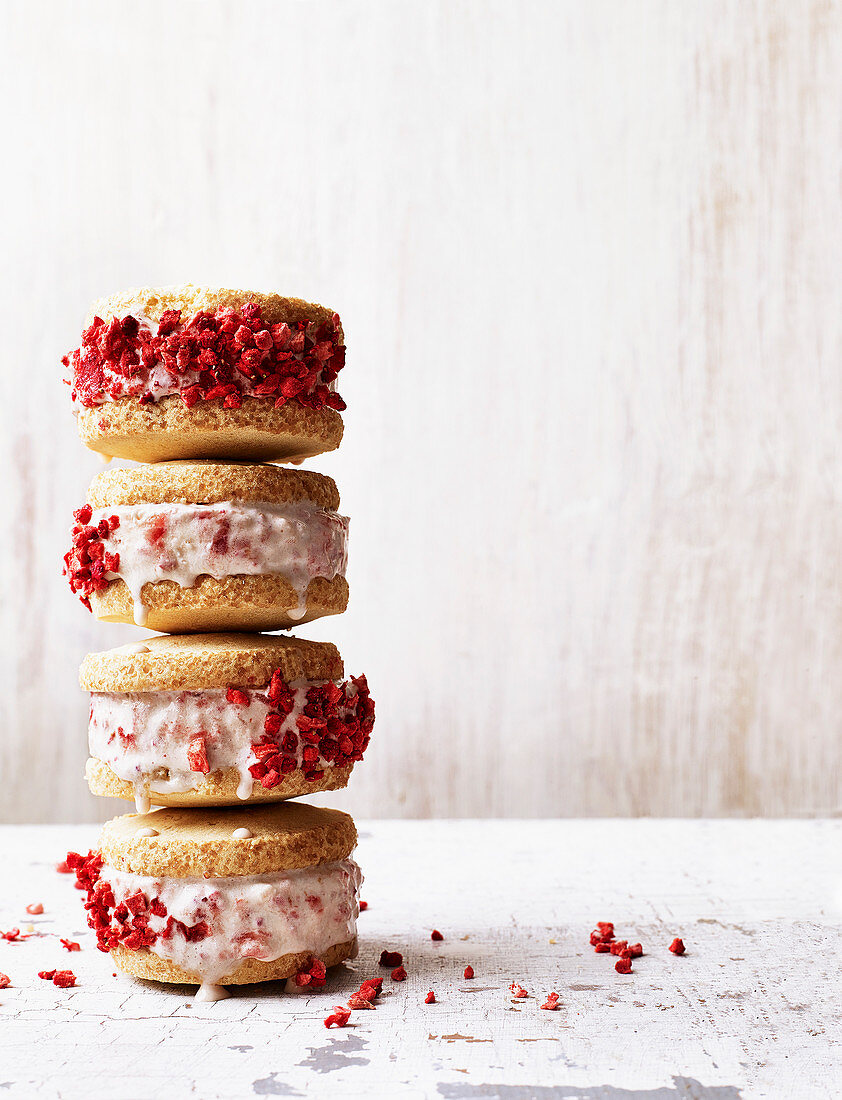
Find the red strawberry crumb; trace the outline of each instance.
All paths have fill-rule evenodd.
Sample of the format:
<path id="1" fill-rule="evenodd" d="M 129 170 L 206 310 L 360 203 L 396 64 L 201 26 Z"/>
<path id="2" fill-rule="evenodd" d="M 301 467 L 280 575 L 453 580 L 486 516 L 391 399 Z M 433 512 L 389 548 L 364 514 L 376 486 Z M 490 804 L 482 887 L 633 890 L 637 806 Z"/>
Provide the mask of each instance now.
<path id="1" fill-rule="evenodd" d="M 187 758 L 191 771 L 207 774 L 210 770 L 207 754 L 205 738 L 203 734 L 199 733 L 190 738 L 187 751 Z"/>
<path id="2" fill-rule="evenodd" d="M 624 954 L 628 953 L 628 957 L 635 958 L 642 956 L 644 952 L 640 943 L 628 945 Z"/>
<path id="3" fill-rule="evenodd" d="M 400 966 L 391 971 L 391 979 L 397 982 L 401 982 L 405 980 L 407 976 L 407 972 L 403 966 Z"/>
<path id="4" fill-rule="evenodd" d="M 25 938 L 21 936 L 19 928 L 13 928 L 2 934 L 2 938 L 10 942 Z"/>
<path id="5" fill-rule="evenodd" d="M 436 998 L 434 993 L 431 989 L 428 993 L 425 998 L 425 1004 L 432 1004 L 436 1003 Z"/>
<path id="6" fill-rule="evenodd" d="M 48 971 L 42 971 L 38 972 L 38 977 L 45 980 L 52 980 L 56 974 L 56 970 L 52 970 Z"/>
<path id="7" fill-rule="evenodd" d="M 473 966 L 469 965 L 465 967 L 463 974 L 464 979 L 469 980 L 474 978 L 474 971 Z"/>
<path id="8" fill-rule="evenodd" d="M 347 1009 L 341 1006 L 334 1006 L 334 1011 L 324 1019 L 324 1026 L 329 1029 L 333 1026 L 342 1027 L 347 1026 L 351 1013 L 350 1009 Z"/>
<path id="9" fill-rule="evenodd" d="M 60 941 L 62 945 L 66 950 L 70 952 L 77 951 L 81 950 L 79 943 L 67 940 L 68 939 L 61 938 Z"/>
<path id="10" fill-rule="evenodd" d="M 26 906 L 26 910 L 27 914 L 34 915 L 38 915 L 43 914 L 44 908 L 42 903 L 38 902 L 39 903 L 33 903 Z"/>
<path id="11" fill-rule="evenodd" d="M 7 988 L 11 984 L 11 980 L 8 975 L 0 972 L 0 989 Z"/>
<path id="12" fill-rule="evenodd" d="M 676 955 L 683 955 L 685 952 L 685 946 L 681 938 L 675 938 L 669 946 L 669 951 Z"/>
<path id="13" fill-rule="evenodd" d="M 628 974 L 632 972 L 632 963 L 630 957 L 622 957 L 615 963 L 615 970 L 621 974 Z"/>
<path id="14" fill-rule="evenodd" d="M 382 978 L 366 979 L 361 985 L 357 992 L 367 1000 L 372 1001 L 376 999 L 381 993 L 383 982 Z"/>
<path id="15" fill-rule="evenodd" d="M 60 988 L 69 988 L 75 986 L 76 982 L 76 975 L 70 970 L 57 970 L 53 976 L 53 983 Z"/>
<path id="16" fill-rule="evenodd" d="M 358 905 L 360 912 L 366 911 L 370 904 L 366 901 L 360 900 Z"/>
<path id="17" fill-rule="evenodd" d="M 250 698 L 246 692 L 238 688 L 230 687 L 227 691 L 226 698 L 229 703 L 246 707 L 250 705 Z"/>
<path id="18" fill-rule="evenodd" d="M 509 988 L 511 993 L 517 998 L 524 998 L 528 997 L 528 991 L 516 982 L 512 982 Z"/>
<path id="19" fill-rule="evenodd" d="M 73 874 L 73 869 L 66 860 L 56 864 L 56 872 L 63 874 Z"/>
<path id="20" fill-rule="evenodd" d="M 627 948 L 628 944 L 626 940 L 613 941 L 610 946 L 610 953 L 613 955 L 622 955 L 623 951 Z"/>
<path id="21" fill-rule="evenodd" d="M 311 958 L 308 963 L 307 969 L 295 975 L 294 980 L 295 984 L 300 987 L 307 987 L 313 989 L 322 988 L 326 983 L 326 967 L 320 960 Z"/>
<path id="22" fill-rule="evenodd" d="M 431 941 L 442 941 L 444 938 L 441 932 L 435 929 L 431 932 Z"/>
<path id="23" fill-rule="evenodd" d="M 602 933 L 613 937 L 615 927 L 613 922 L 598 921 L 596 925 L 597 929 Z"/>
<path id="24" fill-rule="evenodd" d="M 304 711 L 297 716 L 294 728 L 282 731 L 293 709 L 294 697 L 289 685 L 282 679 L 279 669 L 274 671 L 266 695 L 277 712 L 269 712 L 264 721 L 264 736 L 251 747 L 257 762 L 249 767 L 250 774 L 267 790 L 277 786 L 286 775 L 301 767 L 307 781 L 315 781 L 323 774 L 318 761 L 323 760 L 334 766 L 343 766 L 361 760 L 368 746 L 374 723 L 375 707 L 364 675 L 337 684 L 331 681 L 307 688 Z M 296 763 L 299 754 L 302 765 Z"/>
<path id="25" fill-rule="evenodd" d="M 609 953 L 611 949 L 611 945 L 607 943 L 597 943 L 594 948 L 595 953 Z"/>
<path id="26" fill-rule="evenodd" d="M 69 370 L 73 401 L 90 408 L 121 397 L 134 397 L 142 404 L 156 400 L 150 388 L 151 371 L 163 364 L 188 409 L 200 401 L 221 400 L 225 407 L 239 408 L 245 395 L 255 400 L 265 399 L 280 408 L 290 399 L 308 408 L 344 410 L 346 402 L 331 388 L 345 362 L 345 348 L 340 342 L 340 322 L 337 315 L 322 323 L 308 321 L 270 324 L 256 303 L 249 302 L 236 309 L 226 307 L 184 318 L 180 310 L 165 311 L 157 325 L 142 326 L 131 316 L 107 320 L 98 317 L 83 331 L 81 345 L 61 361 Z"/>
<path id="27" fill-rule="evenodd" d="M 560 1008 L 559 999 L 559 994 L 556 992 L 551 992 L 548 996 L 547 1001 L 539 1006 L 544 1010 L 556 1010 Z"/>
<path id="28" fill-rule="evenodd" d="M 400 952 L 384 950 L 381 954 L 379 961 L 379 966 L 392 968 L 399 967 L 403 962 L 403 957 Z"/>
<path id="29" fill-rule="evenodd" d="M 376 1006 L 360 992 L 355 992 L 348 998 L 348 1007 L 351 1009 L 365 1009 L 374 1010 Z"/>

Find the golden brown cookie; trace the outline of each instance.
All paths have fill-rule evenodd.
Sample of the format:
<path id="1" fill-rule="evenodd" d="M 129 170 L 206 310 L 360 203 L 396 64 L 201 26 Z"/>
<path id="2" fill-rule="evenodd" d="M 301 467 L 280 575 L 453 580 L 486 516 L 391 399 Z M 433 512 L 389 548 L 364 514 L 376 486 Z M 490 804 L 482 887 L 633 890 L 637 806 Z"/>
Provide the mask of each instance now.
<path id="1" fill-rule="evenodd" d="M 263 875 L 337 862 L 348 857 L 357 843 L 357 832 L 352 818 L 346 813 L 298 802 L 286 802 L 271 806 L 202 808 L 189 811 L 169 807 L 145 814 L 127 814 L 112 819 L 103 826 L 99 846 L 104 862 L 116 869 L 144 876 L 219 878 Z M 244 829 L 253 835 L 244 838 L 234 835 Z M 144 835 L 151 827 L 155 836 Z"/>
<path id="2" fill-rule="evenodd" d="M 224 993 L 219 984 L 241 984 L 294 977 L 297 988 L 316 988 L 324 984 L 326 968 L 355 955 L 360 870 L 351 858 L 357 832 L 349 815 L 301 804 L 285 803 L 248 809 L 184 810 L 164 809 L 151 814 L 122 816 L 104 825 L 98 850 L 83 856 L 70 852 L 67 860 L 85 891 L 88 920 L 102 949 L 110 951 L 119 968 L 137 976 L 161 981 L 201 983 L 200 996 L 211 1000 Z"/>
<path id="3" fill-rule="evenodd" d="M 346 786 L 353 766 L 366 752 L 374 722 L 374 708 L 364 676 L 343 680 L 343 663 L 335 645 L 287 637 L 241 634 L 163 636 L 85 657 L 80 673 L 81 686 L 90 691 L 88 784 L 94 794 L 135 800 L 137 806 L 207 806 L 273 802 Z"/>
<path id="4" fill-rule="evenodd" d="M 336 378 L 345 361 L 344 333 L 337 314 L 325 307 L 276 294 L 187 286 L 127 290 L 96 301 L 89 312 L 80 346 L 64 359 L 83 443 L 99 453 L 146 462 L 195 457 L 296 461 L 337 448 L 341 440 L 344 403 L 335 389 Z"/>
<path id="5" fill-rule="evenodd" d="M 109 471 L 93 479 L 86 506 L 76 512 L 71 549 L 64 559 L 71 587 L 101 621 L 135 622 L 155 630 L 181 633 L 223 630 L 276 630 L 344 611 L 349 596 L 346 578 L 348 520 L 335 512 L 340 500 L 334 480 L 310 471 L 289 470 L 270 465 L 199 461 L 162 463 Z"/>

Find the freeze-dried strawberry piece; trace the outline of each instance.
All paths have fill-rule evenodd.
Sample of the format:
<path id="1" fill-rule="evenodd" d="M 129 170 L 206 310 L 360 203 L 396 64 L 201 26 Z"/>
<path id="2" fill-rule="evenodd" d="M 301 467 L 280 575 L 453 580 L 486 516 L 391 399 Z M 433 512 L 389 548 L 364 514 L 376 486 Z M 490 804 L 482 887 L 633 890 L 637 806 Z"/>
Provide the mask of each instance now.
<path id="1" fill-rule="evenodd" d="M 403 961 L 403 957 L 400 952 L 383 950 L 379 960 L 379 966 L 393 968 L 401 965 Z"/>
<path id="2" fill-rule="evenodd" d="M 474 970 L 471 965 L 467 965 L 464 970 L 463 975 L 464 979 L 468 979 L 469 980 L 474 978 Z"/>
<path id="3" fill-rule="evenodd" d="M 560 1008 L 559 999 L 559 994 L 556 992 L 551 992 L 548 996 L 546 1002 L 540 1005 L 540 1009 L 545 1010 L 556 1010 Z"/>
<path id="4" fill-rule="evenodd" d="M 367 1009 L 374 1010 L 376 1006 L 360 992 L 355 992 L 348 998 L 348 1007 L 352 1009 Z"/>
<path id="5" fill-rule="evenodd" d="M 79 943 L 64 938 L 60 938 L 61 945 L 69 952 L 80 951 L 81 948 Z"/>
<path id="6" fill-rule="evenodd" d="M 38 978 L 46 980 L 53 980 L 57 970 L 46 970 L 38 972 Z"/>
<path id="7" fill-rule="evenodd" d="M 611 945 L 608 943 L 604 943 L 600 942 L 595 945 L 594 949 L 595 953 L 609 953 L 611 950 Z"/>
<path id="8" fill-rule="evenodd" d="M 70 970 L 56 970 L 53 976 L 53 983 L 60 988 L 69 988 L 75 986 L 77 980 L 75 974 Z"/>
<path id="9" fill-rule="evenodd" d="M 32 903 L 26 906 L 26 912 L 30 915 L 38 915 L 43 914 L 44 908 L 42 903 L 38 902 L 39 903 Z"/>
<path id="10" fill-rule="evenodd" d="M 0 933 L 3 939 L 12 942 L 22 938 L 19 928 L 15 927 L 4 933 Z"/>
<path id="11" fill-rule="evenodd" d="M 444 938 L 441 932 L 436 929 L 434 929 L 431 934 L 431 940 L 436 942 L 443 941 Z"/>
<path id="12" fill-rule="evenodd" d="M 306 969 L 298 973 L 294 977 L 294 981 L 296 985 L 302 988 L 306 987 L 314 989 L 323 987 L 326 983 L 326 967 L 322 961 L 312 957 L 308 962 Z"/>
<path id="13" fill-rule="evenodd" d="M 628 944 L 626 940 L 613 941 L 610 946 L 610 953 L 613 955 L 622 955 L 623 951 L 627 948 Z"/>
<path id="14" fill-rule="evenodd" d="M 669 946 L 669 951 L 676 955 L 683 955 L 685 952 L 685 946 L 682 939 L 676 937 Z"/>
<path id="15" fill-rule="evenodd" d="M 190 738 L 187 751 L 187 758 L 191 771 L 207 774 L 210 770 L 207 754 L 205 735 L 199 733 Z"/>
<path id="16" fill-rule="evenodd" d="M 62 861 L 56 864 L 56 872 L 63 874 L 73 874 L 73 868 L 69 865 L 67 861 Z"/>
<path id="17" fill-rule="evenodd" d="M 644 952 L 640 943 L 635 944 L 629 944 L 623 953 L 625 956 L 626 954 L 631 958 L 636 958 L 642 956 Z"/>
<path id="18" fill-rule="evenodd" d="M 83 332 L 81 345 L 61 361 L 69 369 L 72 400 L 88 408 L 125 397 L 135 397 L 141 404 L 154 402 L 169 391 L 178 393 L 188 408 L 200 401 L 221 400 L 226 407 L 237 408 L 245 397 L 273 400 L 280 389 L 276 404 L 296 399 L 304 407 L 344 409 L 344 400 L 330 388 L 345 364 L 345 348 L 340 342 L 340 323 L 337 314 L 319 325 L 309 321 L 267 326 L 256 303 L 248 302 L 237 310 L 226 307 L 184 318 L 179 310 L 166 311 L 157 326 L 142 325 L 132 315 L 106 322 L 98 316 Z M 153 389 L 153 371 L 163 365 L 169 382 L 165 390 Z"/>
<path id="19" fill-rule="evenodd" d="M 627 957 L 621 957 L 615 964 L 615 969 L 618 973 L 627 974 L 632 972 L 632 965 L 631 958 Z"/>
<path id="20" fill-rule="evenodd" d="M 393 981 L 400 982 L 404 981 L 407 977 L 407 972 L 402 965 L 392 970 L 390 977 Z"/>
<path id="21" fill-rule="evenodd" d="M 333 1013 L 328 1016 L 324 1019 L 324 1026 L 329 1029 L 331 1026 L 343 1027 L 347 1026 L 351 1013 L 350 1009 L 347 1009 L 342 1006 L 334 1006 Z"/>
<path id="22" fill-rule="evenodd" d="M 426 996 L 424 1003 L 427 1004 L 432 1004 L 436 1003 L 436 998 L 434 993 L 431 989 Z"/>
<path id="23" fill-rule="evenodd" d="M 370 1001 L 375 1000 L 381 993 L 383 982 L 383 978 L 374 978 L 372 979 L 366 979 L 361 985 L 357 992 Z"/>
<path id="24" fill-rule="evenodd" d="M 9 976 L 4 973 L 0 972 L 0 989 L 3 989 L 9 987 L 11 983 Z"/>
<path id="25" fill-rule="evenodd" d="M 250 705 L 250 699 L 248 694 L 241 689 L 233 687 L 229 687 L 226 694 L 227 701 L 232 704 L 246 707 Z"/>
<path id="26" fill-rule="evenodd" d="M 369 906 L 368 901 L 360 900 L 358 904 L 359 911 L 362 912 L 367 910 Z"/>
<path id="27" fill-rule="evenodd" d="M 509 988 L 514 997 L 521 999 L 528 997 L 528 991 L 517 982 L 512 982 Z"/>

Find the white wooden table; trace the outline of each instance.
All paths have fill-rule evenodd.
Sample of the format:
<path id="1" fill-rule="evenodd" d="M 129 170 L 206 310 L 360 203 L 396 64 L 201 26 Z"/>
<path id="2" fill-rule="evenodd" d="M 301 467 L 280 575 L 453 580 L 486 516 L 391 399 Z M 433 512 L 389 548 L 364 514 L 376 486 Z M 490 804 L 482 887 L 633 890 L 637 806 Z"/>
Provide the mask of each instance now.
<path id="1" fill-rule="evenodd" d="M 68 954 L 52 934 L 0 945 L 0 968 L 14 983 L 0 992 L 0 1096 L 98 1100 L 155 1097 L 335 1096 L 600 1100 L 717 1100 L 839 1096 L 842 1086 L 840 982 L 842 885 L 842 821 L 684 821 L 362 822 L 358 856 L 366 876 L 362 895 L 370 904 L 360 921 L 361 952 L 352 972 L 335 971 L 325 990 L 311 996 L 284 996 L 279 986 L 252 987 L 219 1004 L 194 1004 L 188 987 L 161 988 L 112 974 L 110 958 L 96 950 L 70 877 L 53 870 L 67 848 L 81 849 L 96 841 L 96 827 L 7 827 L 0 831 L 0 930 L 27 926 L 80 941 L 83 950 Z M 613 920 L 620 937 L 642 942 L 646 952 L 627 977 L 616 974 L 612 955 L 594 953 L 587 938 L 596 920 Z M 384 975 L 384 996 L 375 1012 L 354 1012 L 346 1030 L 325 1030 L 322 1018 L 368 975 Z M 376 966 L 381 949 L 402 950 L 410 977 L 398 985 Z M 37 977 L 37 970 L 69 967 L 79 976 L 76 988 L 63 990 Z M 549 990 L 559 991 L 562 1008 L 554 1013 L 538 1008 Z M 688 954 L 676 958 L 666 949 L 675 935 L 683 937 Z M 514 1000 L 507 988 L 514 979 L 530 992 L 526 1000 Z M 25 905 L 41 901 L 44 916 L 26 916 Z M 461 978 L 466 963 L 476 970 L 473 982 Z M 441 929 L 444 942 L 430 942 L 431 929 Z M 423 1004 L 431 987 L 439 1003 Z"/>

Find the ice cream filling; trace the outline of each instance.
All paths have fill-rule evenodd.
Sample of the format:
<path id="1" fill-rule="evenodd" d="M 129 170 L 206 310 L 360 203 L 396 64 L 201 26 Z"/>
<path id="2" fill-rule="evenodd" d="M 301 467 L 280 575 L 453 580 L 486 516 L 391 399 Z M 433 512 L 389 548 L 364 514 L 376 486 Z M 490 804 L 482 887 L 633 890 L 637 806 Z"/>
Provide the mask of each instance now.
<path id="1" fill-rule="evenodd" d="M 296 593 L 297 605 L 289 610 L 290 618 L 302 618 L 306 612 L 306 593 L 309 583 L 318 576 L 331 580 L 346 573 L 348 518 L 308 502 L 280 503 L 231 501 L 215 504 L 139 504 L 94 510 L 90 522 L 93 527 L 116 516 L 119 524 L 107 523 L 109 533 L 103 537 L 107 580 L 122 579 L 133 596 L 135 623 L 145 625 L 147 612 L 141 595 L 145 584 L 170 580 L 187 589 L 202 575 L 220 579 L 236 575 L 280 575 L 291 584 Z"/>
<path id="2" fill-rule="evenodd" d="M 342 411 L 346 404 L 335 391 L 335 380 L 345 361 L 345 347 L 339 343 L 341 328 L 337 314 L 319 323 L 308 320 L 288 323 L 268 323 L 257 303 L 249 302 L 236 309 L 228 307 L 184 317 L 181 310 L 167 310 L 155 321 L 139 311 L 105 321 L 97 316 L 82 335 L 81 345 L 63 359 L 75 407 L 91 408 L 132 396 L 145 405 L 178 394 L 189 409 L 202 400 L 220 400 L 226 409 L 239 409 L 244 397 L 271 401 L 277 409 L 290 400 L 314 409 L 326 407 Z"/>
<path id="3" fill-rule="evenodd" d="M 136 875 L 105 865 L 101 868 L 97 890 L 100 899 L 107 894 L 103 882 L 113 891 L 114 920 L 124 907 L 129 914 L 143 913 L 147 949 L 195 975 L 207 986 L 225 981 L 246 958 L 269 962 L 288 954 L 306 952 L 319 959 L 332 946 L 348 942 L 355 936 L 361 871 L 352 859 L 266 875 L 219 878 L 179 878 Z"/>
<path id="4" fill-rule="evenodd" d="M 227 689 L 206 689 L 202 690 L 123 693 L 94 692 L 91 696 L 89 731 L 90 756 L 107 764 L 119 778 L 134 785 L 137 807 L 142 813 L 149 809 L 149 793 L 180 793 L 195 789 L 204 776 L 196 770 L 195 739 L 202 738 L 205 754 L 203 765 L 210 772 L 234 767 L 239 775 L 238 798 L 249 799 L 255 780 L 249 769 L 256 763 L 255 747 L 264 737 L 268 717 L 278 711 L 264 690 L 248 690 L 246 706 L 229 701 Z M 301 736 L 297 725 L 307 703 L 307 693 L 329 681 L 299 681 L 288 685 L 293 706 L 272 736 L 298 768 L 321 771 L 333 764 L 318 752 L 316 760 L 304 758 L 308 743 Z M 341 713 L 353 719 L 353 708 L 341 707 Z M 356 700 L 358 692 L 349 686 L 350 702 Z"/>

